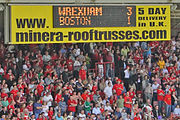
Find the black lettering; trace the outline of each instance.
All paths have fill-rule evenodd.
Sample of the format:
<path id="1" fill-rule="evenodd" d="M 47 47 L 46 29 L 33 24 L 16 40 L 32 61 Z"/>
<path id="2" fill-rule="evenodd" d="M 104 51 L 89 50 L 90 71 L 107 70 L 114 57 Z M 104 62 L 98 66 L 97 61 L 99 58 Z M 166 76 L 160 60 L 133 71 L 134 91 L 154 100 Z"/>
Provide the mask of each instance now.
<path id="1" fill-rule="evenodd" d="M 125 39 L 124 31 L 119 31 L 119 39 L 121 40 Z"/>
<path id="2" fill-rule="evenodd" d="M 27 43 L 28 39 L 28 33 L 26 32 L 22 33 L 24 32 L 17 32 L 16 35 L 16 42 L 24 42 L 26 41 Z M 20 40 L 21 40 L 22 41 L 20 41 Z"/>
<path id="3" fill-rule="evenodd" d="M 99 40 L 102 40 L 102 35 L 105 33 L 100 31 L 99 31 Z"/>
<path id="4" fill-rule="evenodd" d="M 41 33 L 39 32 L 35 32 L 33 33 L 34 39 L 34 41 L 37 41 L 37 36 L 38 38 L 39 43 L 41 40 Z"/>
<path id="5" fill-rule="evenodd" d="M 112 38 L 113 40 L 117 40 L 118 38 L 118 34 L 117 36 L 118 32 L 116 31 L 112 31 Z"/>
<path id="6" fill-rule="evenodd" d="M 98 31 L 96 30 L 94 31 L 95 35 L 95 40 L 98 40 Z M 101 40 L 101 39 L 100 38 L 100 40 Z"/>
<path id="7" fill-rule="evenodd" d="M 73 32 L 68 32 L 68 40 L 71 41 L 72 41 L 72 38 Z"/>
<path id="8" fill-rule="evenodd" d="M 62 32 L 58 32 L 56 33 L 57 37 L 56 35 L 56 41 L 63 41 L 63 33 Z"/>
<path id="9" fill-rule="evenodd" d="M 131 31 L 127 31 L 126 34 L 126 39 L 129 39 L 127 40 L 132 39 L 132 32 Z"/>
<path id="10" fill-rule="evenodd" d="M 32 30 L 29 30 L 29 40 L 31 43 L 32 39 Z"/>
<path id="11" fill-rule="evenodd" d="M 75 32 L 74 35 L 74 40 L 78 41 L 79 40 L 81 39 L 81 33 L 79 32 Z"/>
<path id="12" fill-rule="evenodd" d="M 144 39 L 148 39 L 148 34 L 147 36 L 148 32 L 147 30 L 146 30 L 142 32 L 142 38 Z"/>
<path id="13" fill-rule="evenodd" d="M 144 8 L 138 8 L 138 13 L 139 15 L 143 15 L 144 13 Z"/>
<path id="14" fill-rule="evenodd" d="M 154 14 L 154 8 L 149 8 L 148 10 L 148 14 Z"/>
<path id="15" fill-rule="evenodd" d="M 84 40 L 88 40 L 89 38 L 89 33 L 86 31 L 85 30 L 82 34 L 82 39 Z"/>
<path id="16" fill-rule="evenodd" d="M 50 41 L 54 41 L 54 36 L 56 33 L 55 32 L 51 32 L 50 35 Z"/>
<path id="17" fill-rule="evenodd" d="M 49 41 L 49 33 L 47 32 L 43 32 L 42 35 L 42 40 L 46 42 Z"/>
<path id="18" fill-rule="evenodd" d="M 165 14 L 166 8 L 161 8 L 162 12 L 162 14 Z"/>
<path id="19" fill-rule="evenodd" d="M 133 39 L 139 39 L 139 31 L 133 31 L 133 36 L 134 34 Z"/>
<path id="20" fill-rule="evenodd" d="M 149 37 L 150 39 L 154 39 L 156 36 L 156 34 L 154 30 L 151 30 L 149 33 Z"/>

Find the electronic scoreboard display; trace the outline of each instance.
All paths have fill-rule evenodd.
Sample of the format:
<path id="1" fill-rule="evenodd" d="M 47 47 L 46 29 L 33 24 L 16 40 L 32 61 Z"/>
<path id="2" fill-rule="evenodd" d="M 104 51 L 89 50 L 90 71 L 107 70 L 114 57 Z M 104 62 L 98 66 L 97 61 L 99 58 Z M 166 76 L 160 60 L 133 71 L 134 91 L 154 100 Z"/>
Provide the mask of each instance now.
<path id="1" fill-rule="evenodd" d="M 53 26 L 54 28 L 69 27 L 123 27 L 136 26 L 136 6 L 53 6 Z"/>
<path id="2" fill-rule="evenodd" d="M 116 4 L 96 5 L 94 4 L 90 5 L 84 4 L 80 5 L 70 4 L 64 5 L 60 5 L 54 4 L 56 5 L 12 5 L 10 8 L 10 30 L 11 44 L 31 44 L 54 43 L 74 43 L 107 42 L 125 42 L 148 41 L 156 41 L 171 40 L 170 5 L 120 5 Z"/>

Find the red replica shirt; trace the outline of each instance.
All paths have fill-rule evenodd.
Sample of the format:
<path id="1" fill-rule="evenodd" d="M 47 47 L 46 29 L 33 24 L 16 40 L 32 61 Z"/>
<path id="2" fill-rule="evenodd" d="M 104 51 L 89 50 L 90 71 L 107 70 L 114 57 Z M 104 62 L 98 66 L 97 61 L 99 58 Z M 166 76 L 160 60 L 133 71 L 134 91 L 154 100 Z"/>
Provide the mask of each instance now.
<path id="1" fill-rule="evenodd" d="M 131 103 L 126 103 L 128 102 L 132 102 L 132 98 L 127 96 L 125 96 L 124 99 L 124 106 L 128 108 L 131 108 Z"/>
<path id="2" fill-rule="evenodd" d="M 137 116 L 133 119 L 136 120 L 141 120 L 139 116 L 138 118 Z"/>
<path id="3" fill-rule="evenodd" d="M 119 96 L 122 94 L 122 90 L 120 89 L 123 89 L 123 85 L 121 84 L 116 84 L 113 86 L 113 90 L 114 88 L 118 97 Z"/>
<path id="4" fill-rule="evenodd" d="M 9 109 L 13 109 L 14 110 L 15 109 L 14 105 L 8 105 L 7 109 L 8 107 L 8 111 Z"/>
<path id="5" fill-rule="evenodd" d="M 171 95 L 167 94 L 164 98 L 164 102 L 169 105 L 171 105 Z"/>
<path id="6" fill-rule="evenodd" d="M 68 100 L 68 111 L 75 112 L 76 112 L 76 107 L 71 105 L 72 104 L 77 104 L 75 100 Z"/>
<path id="7" fill-rule="evenodd" d="M 164 97 L 164 91 L 162 89 L 158 89 L 157 92 L 157 100 L 159 101 L 163 101 Z M 162 94 L 163 94 L 163 95 L 162 96 Z"/>
<path id="8" fill-rule="evenodd" d="M 169 91 L 172 92 L 170 93 L 175 92 L 175 89 L 171 89 L 170 87 Z"/>
<path id="9" fill-rule="evenodd" d="M 92 90 L 95 94 L 97 90 L 97 86 L 93 86 L 92 89 Z"/>
<path id="10" fill-rule="evenodd" d="M 88 96 L 89 98 L 88 94 L 84 94 L 84 92 L 81 96 L 85 102 L 87 99 Z"/>
<path id="11" fill-rule="evenodd" d="M 133 91 L 131 92 L 129 92 L 129 96 L 132 98 L 134 98 L 135 94 L 135 92 Z"/>
<path id="12" fill-rule="evenodd" d="M 48 114 L 49 120 L 52 120 L 53 114 L 54 114 L 53 111 L 49 111 Z"/>
<path id="13" fill-rule="evenodd" d="M 71 59 L 66 61 L 69 72 L 70 71 L 74 70 L 73 69 L 73 61 Z"/>
<path id="14" fill-rule="evenodd" d="M 24 91 L 25 85 L 21 84 L 22 85 L 18 84 L 17 86 L 18 90 L 23 89 Z"/>
<path id="15" fill-rule="evenodd" d="M 37 88 L 38 94 L 41 95 L 41 94 L 44 89 L 45 88 L 41 85 L 38 85 Z"/>
<path id="16" fill-rule="evenodd" d="M 32 112 L 33 110 L 33 105 L 27 105 L 27 107 L 28 111 Z"/>
<path id="17" fill-rule="evenodd" d="M 1 93 L 1 98 L 8 97 L 8 94 L 4 93 Z"/>
<path id="18" fill-rule="evenodd" d="M 61 95 L 57 94 L 55 97 L 55 101 L 58 103 L 61 101 L 62 95 L 60 94 Z"/>
<path id="19" fill-rule="evenodd" d="M 18 91 L 19 90 L 16 90 L 12 89 L 10 93 L 13 94 L 14 99 L 17 95 Z"/>
<path id="20" fill-rule="evenodd" d="M 80 69 L 79 74 L 79 78 L 80 76 L 81 80 L 86 80 L 86 71 L 84 69 Z"/>
<path id="21" fill-rule="evenodd" d="M 104 108 L 100 108 L 101 113 L 105 112 L 104 111 Z"/>

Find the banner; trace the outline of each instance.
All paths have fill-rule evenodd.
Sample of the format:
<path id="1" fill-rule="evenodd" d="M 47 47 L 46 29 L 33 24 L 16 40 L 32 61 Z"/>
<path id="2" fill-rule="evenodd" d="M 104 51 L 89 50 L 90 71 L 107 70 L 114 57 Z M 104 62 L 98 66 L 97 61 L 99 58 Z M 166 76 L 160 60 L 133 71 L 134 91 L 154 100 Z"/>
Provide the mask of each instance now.
<path id="1" fill-rule="evenodd" d="M 148 41 L 155 41 L 170 40 L 171 38 L 170 5 L 164 6 L 157 5 L 151 6 L 136 6 L 132 5 L 126 6 L 115 5 L 117 6 L 107 5 L 83 5 L 79 6 L 75 5 L 68 6 L 40 6 L 12 5 L 10 10 L 11 20 L 11 44 L 31 44 L 54 43 L 71 43 L 94 42 L 113 42 Z"/>

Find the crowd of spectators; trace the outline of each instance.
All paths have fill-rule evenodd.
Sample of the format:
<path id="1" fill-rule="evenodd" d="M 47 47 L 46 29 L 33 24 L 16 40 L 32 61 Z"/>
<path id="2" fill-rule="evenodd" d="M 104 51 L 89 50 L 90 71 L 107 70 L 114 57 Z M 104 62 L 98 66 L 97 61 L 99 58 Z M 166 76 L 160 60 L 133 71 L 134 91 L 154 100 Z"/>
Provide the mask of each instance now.
<path id="1" fill-rule="evenodd" d="M 180 115 L 180 78 L 180 36 L 176 36 L 170 41 L 133 42 L 123 43 L 95 43 L 61 44 L 41 44 L 19 45 L 5 45 L 1 42 L 0 47 L 0 116 L 1 120 L 139 120 L 143 119 L 147 120 L 158 119 L 165 119 L 170 118 L 177 119 Z"/>

